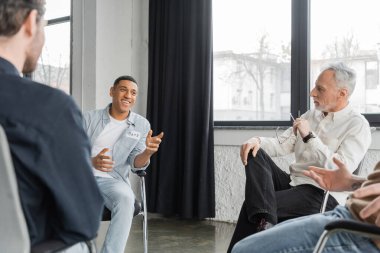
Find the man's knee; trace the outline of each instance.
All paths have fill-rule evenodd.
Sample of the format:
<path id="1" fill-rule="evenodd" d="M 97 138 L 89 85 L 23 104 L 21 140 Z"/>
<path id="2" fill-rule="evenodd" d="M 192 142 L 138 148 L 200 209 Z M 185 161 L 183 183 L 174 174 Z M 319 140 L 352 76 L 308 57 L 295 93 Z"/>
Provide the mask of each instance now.
<path id="1" fill-rule="evenodd" d="M 256 159 L 261 159 L 269 156 L 268 155 L 261 147 L 256 154 L 255 158 L 254 156 L 253 158 L 252 149 L 249 153 L 247 161 L 248 161 L 248 165 L 250 163 L 254 163 L 258 160 Z"/>
<path id="2" fill-rule="evenodd" d="M 133 212 L 134 211 L 134 207 L 135 197 L 132 190 L 131 189 L 123 188 L 124 189 L 119 189 L 118 191 L 114 193 L 112 206 L 117 209 L 126 211 Z"/>
<path id="3" fill-rule="evenodd" d="M 134 207 L 135 197 L 132 191 L 124 191 L 126 192 L 122 192 L 122 194 L 119 194 L 118 198 L 118 202 L 122 205 L 128 207 L 132 206 L 133 207 Z"/>

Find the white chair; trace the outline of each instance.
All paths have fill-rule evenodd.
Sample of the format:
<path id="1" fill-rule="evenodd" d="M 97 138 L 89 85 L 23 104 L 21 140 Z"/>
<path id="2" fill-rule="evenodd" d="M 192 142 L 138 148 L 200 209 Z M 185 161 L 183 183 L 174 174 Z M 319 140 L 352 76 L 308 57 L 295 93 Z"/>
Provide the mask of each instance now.
<path id="1" fill-rule="evenodd" d="M 17 185 L 16 177 L 5 132 L 0 124 L 0 201 L 1 205 L 0 218 L 0 252 L 13 253 L 30 253 L 30 241 L 26 223 L 20 203 Z"/>

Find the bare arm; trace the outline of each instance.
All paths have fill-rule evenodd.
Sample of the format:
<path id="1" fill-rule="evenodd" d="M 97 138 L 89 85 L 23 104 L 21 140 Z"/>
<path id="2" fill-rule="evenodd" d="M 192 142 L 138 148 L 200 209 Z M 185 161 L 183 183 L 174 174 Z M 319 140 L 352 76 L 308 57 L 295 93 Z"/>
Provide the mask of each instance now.
<path id="1" fill-rule="evenodd" d="M 310 166 L 308 171 L 304 171 L 303 174 L 311 178 L 317 182 L 322 188 L 331 191 L 352 191 L 358 189 L 361 185 L 366 179 L 351 174 L 347 168 L 344 163 L 334 157 L 333 159 L 334 163 L 339 167 L 335 170 L 324 169 L 326 168 L 321 168 L 313 166 Z"/>

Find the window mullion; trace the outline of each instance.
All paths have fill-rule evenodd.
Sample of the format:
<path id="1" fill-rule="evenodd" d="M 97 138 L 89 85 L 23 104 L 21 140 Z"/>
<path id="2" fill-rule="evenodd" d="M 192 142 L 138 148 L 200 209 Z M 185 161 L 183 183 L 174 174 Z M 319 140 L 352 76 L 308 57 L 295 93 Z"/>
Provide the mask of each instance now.
<path id="1" fill-rule="evenodd" d="M 291 79 L 291 111 L 294 116 L 298 116 L 298 114 L 306 112 L 309 108 L 309 103 L 310 99 L 309 96 L 310 68 L 309 69 L 310 58 L 310 0 L 292 0 L 292 34 Z"/>

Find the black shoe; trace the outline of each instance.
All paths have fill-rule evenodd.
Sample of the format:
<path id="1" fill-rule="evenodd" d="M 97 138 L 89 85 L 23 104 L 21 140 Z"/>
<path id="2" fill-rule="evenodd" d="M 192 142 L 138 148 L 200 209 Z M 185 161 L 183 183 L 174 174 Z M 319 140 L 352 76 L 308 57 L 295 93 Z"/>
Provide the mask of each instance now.
<path id="1" fill-rule="evenodd" d="M 263 231 L 268 229 L 274 226 L 275 225 L 269 222 L 264 218 L 262 218 L 257 224 L 256 231 L 257 229 L 257 232 Z"/>

